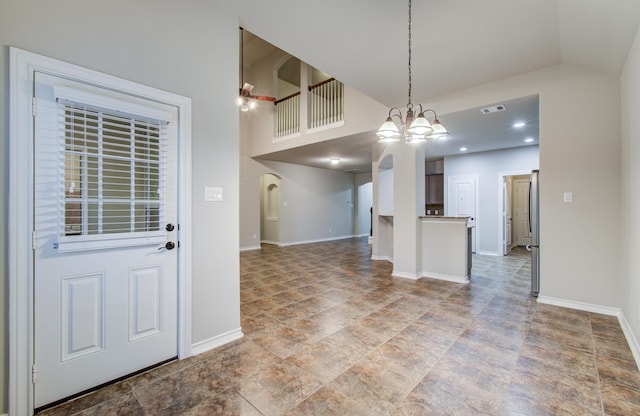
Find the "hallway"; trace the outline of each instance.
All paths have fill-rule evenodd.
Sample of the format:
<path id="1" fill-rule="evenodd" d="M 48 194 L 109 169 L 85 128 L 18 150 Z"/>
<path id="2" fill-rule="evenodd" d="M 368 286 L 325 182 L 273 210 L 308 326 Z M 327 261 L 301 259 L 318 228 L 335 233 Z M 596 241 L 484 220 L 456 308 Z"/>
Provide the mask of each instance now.
<path id="1" fill-rule="evenodd" d="M 474 256 L 471 284 L 465 285 L 429 279 L 411 280 L 390 278 L 391 265 L 384 261 L 373 261 L 365 238 L 286 247 L 263 245 L 262 250 L 241 253 L 241 294 L 243 339 L 205 354 L 170 364 L 40 414 L 47 415 L 94 415 L 115 414 L 138 415 L 403 415 L 449 414 L 456 415 L 542 415 L 546 414 L 621 415 L 640 414 L 640 376 L 616 318 L 536 303 L 529 295 L 529 254 L 517 248 L 507 257 Z"/>

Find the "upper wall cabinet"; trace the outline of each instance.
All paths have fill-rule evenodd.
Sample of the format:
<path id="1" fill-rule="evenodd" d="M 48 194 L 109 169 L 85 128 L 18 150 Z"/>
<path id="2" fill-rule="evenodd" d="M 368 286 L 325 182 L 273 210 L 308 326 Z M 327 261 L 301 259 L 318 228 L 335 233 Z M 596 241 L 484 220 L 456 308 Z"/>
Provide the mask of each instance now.
<path id="1" fill-rule="evenodd" d="M 433 175 L 425 175 L 425 196 L 426 204 L 434 204 L 444 205 L 444 174 L 435 174 Z"/>

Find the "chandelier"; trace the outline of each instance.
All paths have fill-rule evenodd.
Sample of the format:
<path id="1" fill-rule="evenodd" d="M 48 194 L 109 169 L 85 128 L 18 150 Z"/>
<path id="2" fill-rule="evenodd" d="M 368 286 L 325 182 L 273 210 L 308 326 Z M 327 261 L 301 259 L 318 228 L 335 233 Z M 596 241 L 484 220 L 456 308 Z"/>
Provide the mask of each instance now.
<path id="1" fill-rule="evenodd" d="M 427 139 L 443 139 L 449 134 L 447 130 L 439 120 L 435 111 L 431 109 L 427 109 L 423 110 L 422 105 L 418 103 L 419 111 L 417 108 L 418 115 L 414 119 L 414 109 L 411 96 L 412 86 L 412 71 L 411 30 L 411 0 L 408 3 L 409 8 L 408 19 L 408 99 L 406 119 L 403 120 L 402 110 L 394 107 L 390 109 L 387 119 L 378 130 L 376 134 L 379 138 L 379 142 L 387 143 L 399 141 L 402 135 L 407 143 L 419 143 L 427 141 Z M 426 118 L 425 113 L 433 113 L 434 120 L 431 124 Z"/>

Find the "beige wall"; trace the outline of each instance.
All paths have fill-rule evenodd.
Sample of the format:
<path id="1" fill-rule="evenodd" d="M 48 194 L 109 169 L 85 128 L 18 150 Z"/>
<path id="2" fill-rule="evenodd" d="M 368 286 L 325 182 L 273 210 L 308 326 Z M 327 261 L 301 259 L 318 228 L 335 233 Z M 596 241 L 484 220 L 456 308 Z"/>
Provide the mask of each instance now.
<path id="1" fill-rule="evenodd" d="M 623 297 L 622 302 L 623 312 L 636 340 L 636 349 L 639 347 L 637 343 L 640 338 L 640 264 L 640 215 L 640 188 L 637 183 L 640 178 L 640 119 L 638 115 L 640 111 L 640 33 L 639 31 L 629 55 L 621 78 L 622 136 L 622 165 L 621 216 L 622 231 L 621 236 L 622 278 L 621 285 Z M 640 361 L 640 356 L 635 358 Z"/>
<path id="2" fill-rule="evenodd" d="M 290 148 L 368 131 L 376 130 L 387 115 L 388 108 L 345 84 L 344 93 L 344 125 L 336 128 L 326 129 L 303 134 L 299 137 L 278 141 L 273 141 L 273 124 L 275 109 L 273 103 L 259 102 L 259 110 L 241 117 L 242 123 L 248 125 L 242 127 L 246 132 L 246 150 L 242 153 L 248 156 L 258 156 Z M 273 84 L 275 80 L 274 69 L 290 56 L 282 51 L 276 50 L 255 64 L 245 72 L 245 79 L 255 85 L 254 95 L 274 95 Z M 306 78 L 306 63 L 301 66 L 305 72 L 301 78 L 303 82 Z M 302 108 L 301 123 L 307 118 Z M 306 87 L 302 87 L 302 93 L 306 95 Z"/>
<path id="3" fill-rule="evenodd" d="M 540 132 L 541 232 L 541 296 L 607 307 L 619 307 L 621 303 L 619 241 L 620 223 L 617 215 L 603 215 L 603 200 L 609 212 L 618 212 L 620 208 L 620 93 L 618 78 L 577 66 L 559 65 L 458 92 L 435 100 L 426 105 L 444 114 L 534 94 L 540 95 Z M 563 192 L 573 192 L 574 203 L 570 204 L 563 203 Z"/>
<path id="4" fill-rule="evenodd" d="M 0 301 L 0 386 L 0 415 L 8 409 L 7 388 L 8 333 L 7 324 L 7 236 L 8 130 L 8 47 L 13 46 L 192 98 L 192 150 L 193 204 L 191 213 L 193 226 L 193 269 L 192 342 L 206 341 L 239 327 L 239 256 L 238 252 L 239 180 L 238 110 L 235 104 L 238 82 L 238 22 L 222 15 L 209 2 L 198 0 L 173 1 L 167 0 L 113 0 L 106 2 L 80 2 L 72 0 L 41 1 L 31 0 L 3 0 L 0 5 L 0 41 L 2 45 L 0 127 L 2 134 L 2 160 L 0 164 L 0 213 L 3 219 L 0 223 L 0 279 L 2 290 Z M 202 198 L 204 186 L 219 186 L 224 188 L 224 203 L 205 203 Z M 210 123 L 218 125 L 214 132 Z"/>
<path id="5" fill-rule="evenodd" d="M 250 158 L 242 157 L 242 161 L 240 189 L 241 193 L 240 202 L 240 249 L 251 249 L 259 246 L 260 234 L 260 177 L 267 173 L 276 174 L 281 180 L 280 194 L 282 205 L 281 210 L 279 243 L 284 245 L 354 236 L 355 228 L 354 200 L 355 196 L 354 174 L 339 171 L 271 161 L 257 161 Z M 254 233 L 258 238 L 253 239 Z"/>

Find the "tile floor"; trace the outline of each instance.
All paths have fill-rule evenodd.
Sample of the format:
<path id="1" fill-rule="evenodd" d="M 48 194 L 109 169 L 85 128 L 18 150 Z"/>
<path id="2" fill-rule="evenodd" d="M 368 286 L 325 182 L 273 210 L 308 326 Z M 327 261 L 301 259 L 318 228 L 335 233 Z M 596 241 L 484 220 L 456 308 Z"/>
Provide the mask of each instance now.
<path id="1" fill-rule="evenodd" d="M 366 239 L 352 239 L 282 248 L 265 245 L 262 250 L 241 253 L 241 298 L 243 339 L 204 354 L 170 364 L 41 413 L 45 415 L 393 415 L 640 415 L 640 375 L 617 321 L 612 317 L 539 304 L 529 296 L 530 257 L 520 249 L 503 258 L 474 255 L 471 284 L 465 285 L 429 279 L 413 280 L 390 278 L 391 265 L 384 261 L 372 261 Z"/>

